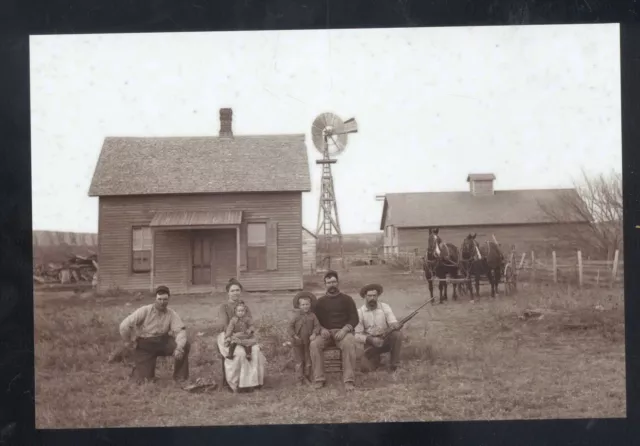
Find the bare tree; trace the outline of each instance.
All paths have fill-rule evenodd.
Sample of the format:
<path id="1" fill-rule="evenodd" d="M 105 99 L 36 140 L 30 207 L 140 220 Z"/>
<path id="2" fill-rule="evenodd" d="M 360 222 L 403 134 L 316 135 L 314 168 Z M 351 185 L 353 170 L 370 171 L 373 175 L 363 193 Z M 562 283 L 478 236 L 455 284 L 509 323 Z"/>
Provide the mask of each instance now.
<path id="1" fill-rule="evenodd" d="M 539 203 L 542 210 L 552 221 L 559 223 L 558 230 L 565 240 L 580 246 L 598 256 L 605 256 L 608 260 L 612 259 L 616 249 L 622 249 L 623 234 L 622 221 L 623 214 L 622 195 L 622 174 L 615 172 L 591 176 L 582 171 L 582 181 L 574 183 L 575 190 L 569 190 L 558 193 L 557 200 L 551 203 Z M 569 223 L 586 222 L 578 227 Z"/>

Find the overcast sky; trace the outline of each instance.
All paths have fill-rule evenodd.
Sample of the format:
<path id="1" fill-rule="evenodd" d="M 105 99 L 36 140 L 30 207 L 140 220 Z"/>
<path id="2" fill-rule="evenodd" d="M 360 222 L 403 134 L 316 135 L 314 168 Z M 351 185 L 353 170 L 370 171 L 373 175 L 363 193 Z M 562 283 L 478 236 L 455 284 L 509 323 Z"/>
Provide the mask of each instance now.
<path id="1" fill-rule="evenodd" d="M 348 146 L 333 170 L 343 233 L 378 231 L 382 207 L 375 195 L 394 192 L 467 190 L 466 175 L 471 172 L 488 172 L 496 174 L 495 189 L 516 189 L 570 187 L 582 168 L 592 173 L 621 169 L 621 131 L 619 45 L 618 24 L 597 25 L 245 32 L 205 33 L 36 36 L 31 39 L 32 172 L 34 229 L 97 232 L 97 199 L 86 196 L 103 140 L 107 136 L 187 136 L 218 135 L 220 107 L 233 107 L 235 134 L 306 133 L 313 191 L 303 195 L 303 224 L 315 231 L 321 168 L 313 161 L 319 157 L 308 136 L 313 118 L 329 110 L 345 119 L 356 117 L 360 132 L 350 136 Z"/>

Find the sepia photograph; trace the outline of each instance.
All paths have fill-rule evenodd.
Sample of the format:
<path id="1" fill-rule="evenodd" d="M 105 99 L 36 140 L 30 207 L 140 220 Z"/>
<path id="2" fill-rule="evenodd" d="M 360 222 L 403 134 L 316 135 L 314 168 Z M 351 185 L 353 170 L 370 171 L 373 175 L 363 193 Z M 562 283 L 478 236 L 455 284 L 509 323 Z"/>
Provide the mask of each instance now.
<path id="1" fill-rule="evenodd" d="M 30 71 L 36 429 L 556 419 L 625 418 L 626 412 L 620 41 L 619 24 L 53 35 L 30 36 Z"/>

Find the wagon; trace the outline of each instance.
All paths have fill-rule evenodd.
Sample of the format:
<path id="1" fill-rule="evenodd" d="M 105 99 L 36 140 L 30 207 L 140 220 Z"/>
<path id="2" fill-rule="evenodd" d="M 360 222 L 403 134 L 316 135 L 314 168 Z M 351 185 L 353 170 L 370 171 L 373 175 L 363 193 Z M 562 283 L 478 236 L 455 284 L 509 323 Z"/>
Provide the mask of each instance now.
<path id="1" fill-rule="evenodd" d="M 517 292 L 518 273 L 523 267 L 525 253 L 523 253 L 519 263 L 516 259 L 514 250 L 512 251 L 501 267 L 502 271 L 502 276 L 499 284 L 504 284 L 505 294 L 510 295 Z M 435 286 L 441 282 L 445 282 L 449 284 L 455 284 L 459 285 L 472 283 L 471 277 L 461 278 L 455 279 L 448 277 L 445 279 L 439 279 L 434 277 L 432 280 Z M 465 289 L 462 293 L 466 293 Z M 485 282 L 481 282 L 482 285 Z"/>

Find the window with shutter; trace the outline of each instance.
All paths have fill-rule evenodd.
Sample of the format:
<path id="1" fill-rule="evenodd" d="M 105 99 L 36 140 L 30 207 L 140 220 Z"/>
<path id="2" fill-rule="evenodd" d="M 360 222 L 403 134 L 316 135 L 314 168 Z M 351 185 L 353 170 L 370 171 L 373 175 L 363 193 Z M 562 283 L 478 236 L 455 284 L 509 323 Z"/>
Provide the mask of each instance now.
<path id="1" fill-rule="evenodd" d="M 267 269 L 267 223 L 247 223 L 247 270 L 252 271 L 263 271 Z"/>
<path id="2" fill-rule="evenodd" d="M 132 272 L 149 272 L 151 263 L 151 242 L 152 244 L 151 229 L 148 227 L 134 227 L 132 230 Z"/>

